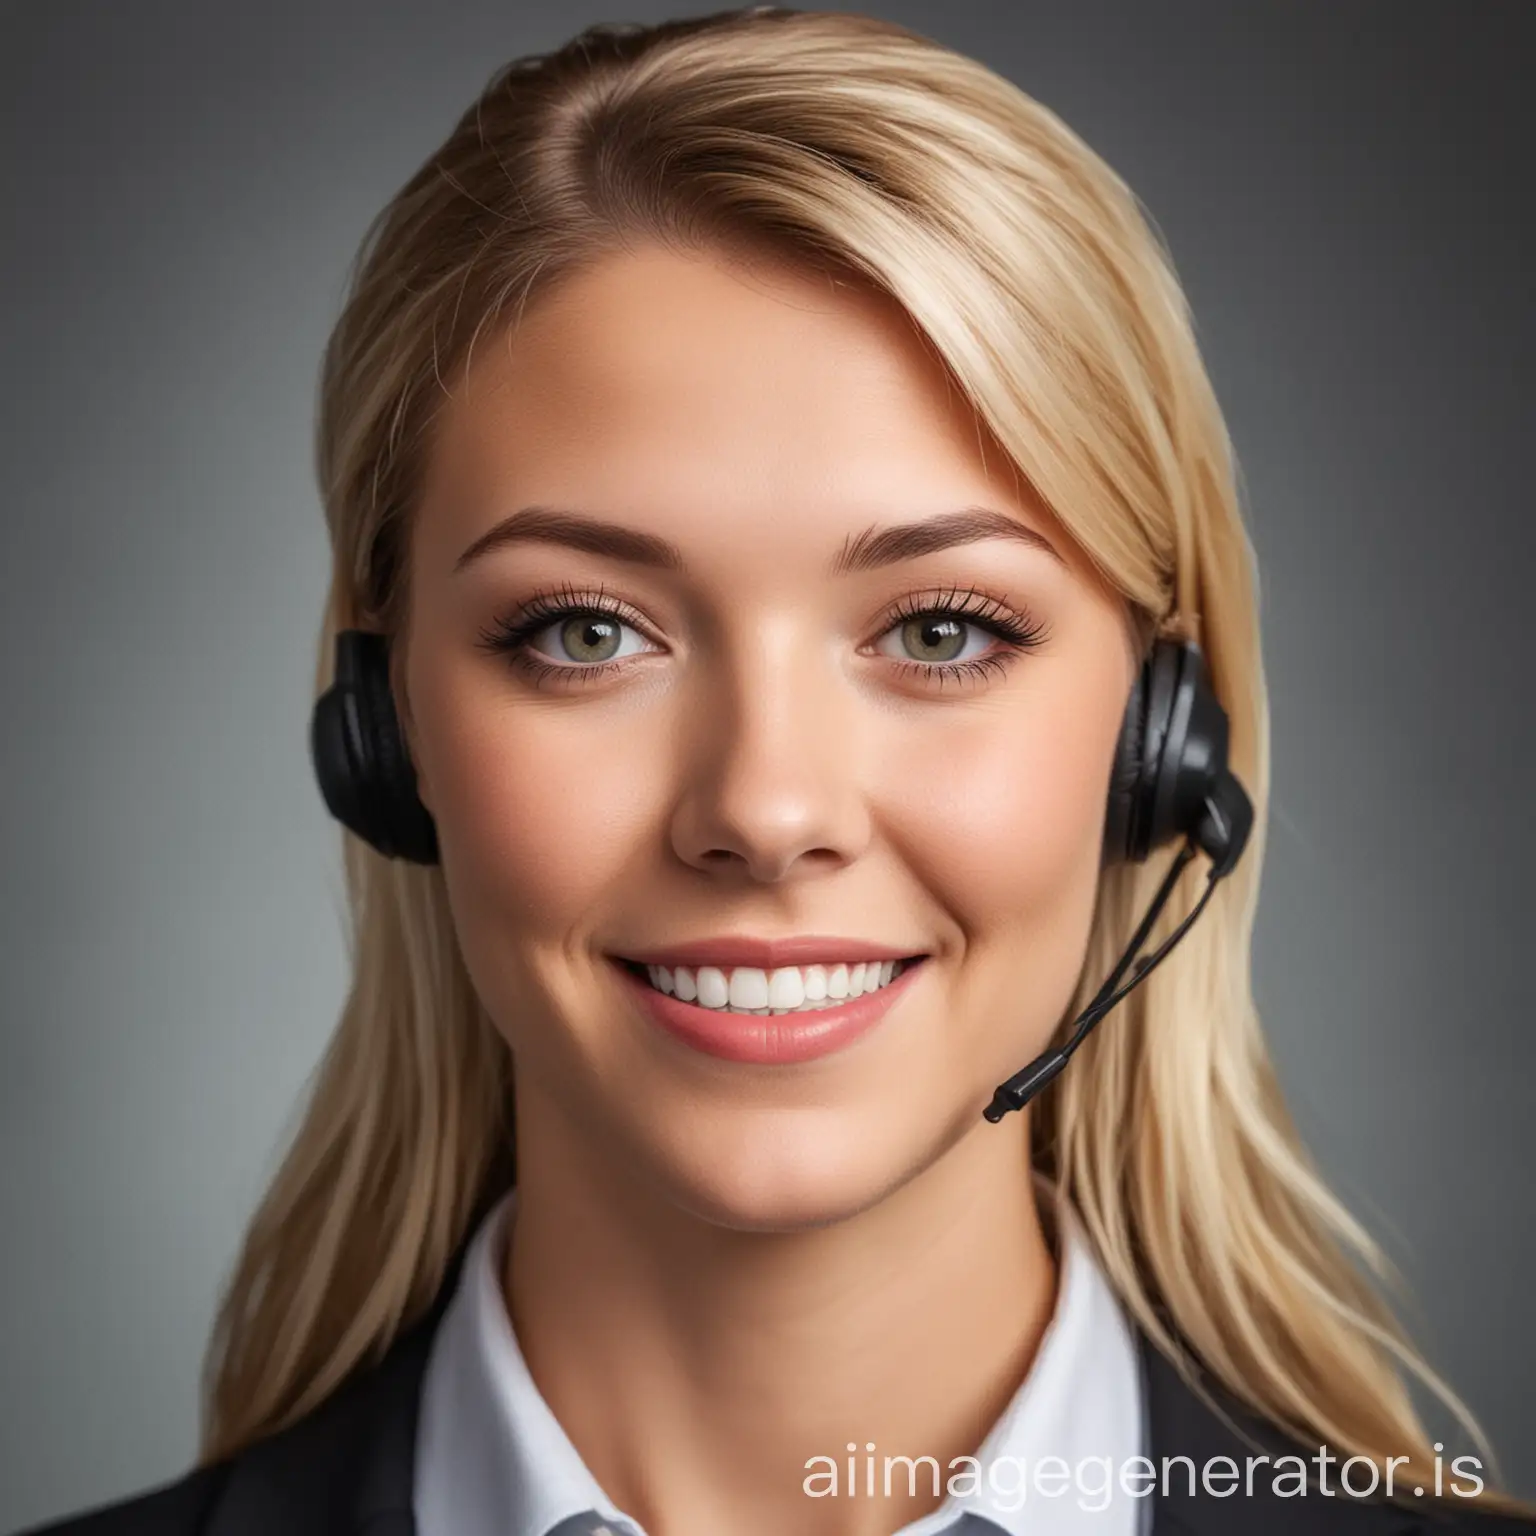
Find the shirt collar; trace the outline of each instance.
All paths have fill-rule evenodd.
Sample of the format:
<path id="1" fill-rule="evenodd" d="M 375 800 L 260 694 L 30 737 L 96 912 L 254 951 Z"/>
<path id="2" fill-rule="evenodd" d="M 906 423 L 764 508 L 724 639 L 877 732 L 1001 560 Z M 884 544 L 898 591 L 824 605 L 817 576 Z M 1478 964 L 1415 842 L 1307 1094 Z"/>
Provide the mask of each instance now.
<path id="1" fill-rule="evenodd" d="M 508 1227 L 517 1203 L 513 1188 L 487 1213 L 467 1250 L 456 1291 L 438 1329 L 424 1380 L 417 1460 L 416 1506 L 419 1531 L 425 1536 L 544 1536 L 564 1521 L 593 1511 L 621 1531 L 624 1517 L 597 1483 L 534 1383 L 509 1321 L 500 1284 Z"/>
<path id="2" fill-rule="evenodd" d="M 1038 1200 L 1056 1234 L 1058 1285 L 1054 1309 L 1027 1375 L 975 1455 L 981 1470 L 977 1489 L 951 1497 L 932 1513 L 903 1528 L 897 1536 L 941 1536 L 964 1512 L 1015 1536 L 1134 1536 L 1144 1523 L 1147 1500 L 1125 1494 L 1119 1482 L 1122 1464 L 1143 1453 L 1146 1439 L 1144 1396 L 1136 1337 L 1095 1256 L 1074 1209 L 1047 1180 L 1035 1178 Z M 1052 1480 L 1041 1475 L 1046 1460 L 1068 1476 Z"/>
<path id="3" fill-rule="evenodd" d="M 1143 1499 L 1130 1499 L 1118 1489 L 1120 1465 L 1145 1449 L 1145 1424 L 1136 1340 L 1071 1208 L 1044 1180 L 1036 1184 L 1057 1235 L 1059 1270 L 1056 1304 L 1028 1375 L 976 1454 L 979 1472 L 974 1489 L 950 1496 L 933 1512 L 903 1527 L 897 1536 L 948 1536 L 949 1532 L 999 1530 L 1012 1536 L 1134 1536 Z M 502 1258 L 517 1198 L 514 1188 L 485 1215 L 468 1248 L 456 1289 L 434 1338 L 423 1387 L 414 1498 L 419 1536 L 549 1536 L 566 1520 L 592 1531 L 605 1524 L 617 1533 L 637 1529 L 600 1487 L 538 1390 L 510 1325 L 501 1289 Z M 1092 1467 L 1092 1482 L 1076 1483 L 1054 1496 L 1042 1496 L 1030 1481 L 1046 1456 L 1069 1468 Z"/>

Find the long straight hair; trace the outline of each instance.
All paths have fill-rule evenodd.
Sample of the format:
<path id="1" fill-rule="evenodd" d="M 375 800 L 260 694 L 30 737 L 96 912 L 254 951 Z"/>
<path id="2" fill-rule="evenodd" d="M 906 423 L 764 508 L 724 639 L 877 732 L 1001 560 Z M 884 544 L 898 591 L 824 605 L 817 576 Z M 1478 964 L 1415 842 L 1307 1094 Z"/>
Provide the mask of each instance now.
<path id="1" fill-rule="evenodd" d="M 405 539 L 437 416 L 480 341 L 577 268 L 636 241 L 766 246 L 884 291 L 901 305 L 1018 472 L 1121 595 L 1144 631 L 1198 639 L 1231 724 L 1231 760 L 1258 812 L 1252 846 L 1180 948 L 1088 1043 L 1032 1110 L 1031 1158 L 1073 1204 L 1111 1282 L 1134 1320 L 1181 1368 L 1202 1370 L 1276 1426 L 1347 1456 L 1410 1458 L 1398 1485 L 1432 1483 L 1435 1457 L 1406 1385 L 1415 1376 L 1444 1402 L 1486 1454 L 1476 1423 L 1406 1341 L 1383 1294 L 1393 1279 L 1380 1253 L 1301 1151 L 1268 1058 L 1250 989 L 1250 953 L 1269 787 L 1268 710 L 1259 639 L 1257 584 L 1231 447 L 1165 242 L 1123 181 L 1049 110 L 985 67 L 898 26 L 858 16 L 758 9 L 648 27 L 593 27 L 557 52 L 507 63 L 368 229 L 322 367 L 316 466 L 332 546 L 333 578 L 319 641 L 316 692 L 327 686 L 338 628 L 400 629 L 405 607 Z M 389 861 L 344 832 L 353 982 L 296 1134 L 249 1228 L 208 1345 L 202 1462 L 216 1461 L 310 1413 L 429 1307 L 476 1216 L 514 1179 L 510 1056 L 475 995 L 454 935 L 441 869 Z M 1071 1019 L 1122 950 L 1165 865 L 1106 870 Z M 1195 862 L 1153 937 L 1165 934 L 1198 897 L 1203 875 Z"/>

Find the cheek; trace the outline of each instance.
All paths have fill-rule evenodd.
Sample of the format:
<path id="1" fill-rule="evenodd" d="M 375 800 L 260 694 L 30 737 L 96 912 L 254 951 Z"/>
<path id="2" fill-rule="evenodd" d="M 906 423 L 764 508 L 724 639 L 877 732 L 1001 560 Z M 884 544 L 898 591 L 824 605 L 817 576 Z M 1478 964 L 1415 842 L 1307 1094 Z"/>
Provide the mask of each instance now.
<path id="1" fill-rule="evenodd" d="M 910 744 L 900 758 L 901 779 L 891 785 L 892 823 L 900 825 L 908 856 L 976 941 L 998 929 L 1042 922 L 1064 899 L 1075 909 L 1072 893 L 1095 890 L 1112 750 L 1121 714 L 1112 691 L 1063 678 L 1060 684 L 1011 703 L 1006 715 L 977 715 L 951 731 Z M 1113 708 L 1084 707 L 1083 699 L 1107 699 Z"/>
<path id="2" fill-rule="evenodd" d="M 430 705 L 419 710 L 425 774 L 429 781 L 456 918 L 468 948 L 477 929 L 494 926 L 502 945 L 544 938 L 563 944 L 579 938 L 603 895 L 628 875 L 654 811 L 655 750 L 642 748 L 617 720 L 612 730 L 595 730 L 586 711 L 516 703 L 479 675 L 446 677 L 429 691 Z"/>

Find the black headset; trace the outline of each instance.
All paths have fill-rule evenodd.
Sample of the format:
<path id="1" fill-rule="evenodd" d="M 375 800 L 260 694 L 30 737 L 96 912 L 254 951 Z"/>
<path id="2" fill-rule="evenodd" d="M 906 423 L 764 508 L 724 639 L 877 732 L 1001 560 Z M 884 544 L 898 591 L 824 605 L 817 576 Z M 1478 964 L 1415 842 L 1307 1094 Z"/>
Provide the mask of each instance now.
<path id="1" fill-rule="evenodd" d="M 1163 958 L 1199 915 L 1217 882 L 1233 869 L 1247 842 L 1254 819 L 1250 798 L 1228 767 L 1228 719 L 1207 678 L 1203 654 L 1193 641 L 1159 638 L 1139 669 L 1123 718 L 1109 784 L 1103 851 L 1104 865 L 1144 862 L 1153 851 L 1181 838 L 1186 840 L 1123 957 L 1061 1046 L 1045 1053 L 999 1088 L 984 1115 L 991 1122 L 1022 1106 L 1059 1072 L 1089 1030 Z M 383 855 L 429 866 L 441 860 L 435 824 L 421 800 L 391 692 L 386 638 L 378 633 L 349 629 L 337 633 L 334 680 L 314 706 L 310 735 L 312 759 L 324 800 L 332 815 Z M 1210 858 L 1207 887 L 1192 910 L 1153 954 L 1136 961 L 1129 982 L 1120 982 L 1196 850 Z"/>
<path id="2" fill-rule="evenodd" d="M 427 865 L 441 861 L 434 820 L 418 796 L 415 775 L 393 700 L 389 675 L 387 638 L 379 633 L 347 628 L 336 635 L 334 680 L 315 704 L 310 729 L 311 755 L 323 798 L 332 815 L 384 856 Z"/>

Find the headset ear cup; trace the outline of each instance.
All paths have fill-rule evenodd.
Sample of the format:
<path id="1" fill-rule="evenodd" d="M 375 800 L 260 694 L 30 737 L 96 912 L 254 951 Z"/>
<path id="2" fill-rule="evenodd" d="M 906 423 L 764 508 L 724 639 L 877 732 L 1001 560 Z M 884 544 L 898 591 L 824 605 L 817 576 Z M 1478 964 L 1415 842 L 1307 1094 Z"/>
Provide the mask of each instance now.
<path id="1" fill-rule="evenodd" d="M 440 861 L 435 824 L 416 791 L 416 783 L 389 683 L 387 643 L 384 636 L 350 629 L 337 634 L 336 680 L 316 704 L 311 731 L 314 766 L 330 812 L 382 854 L 424 864 Z"/>
<path id="2" fill-rule="evenodd" d="M 1207 798 L 1218 778 L 1226 772 L 1227 716 L 1207 682 L 1203 654 L 1195 643 L 1164 638 L 1157 641 L 1142 666 L 1128 703 L 1112 771 L 1106 821 L 1104 862 L 1142 862 L 1158 847 L 1206 826 Z"/>
<path id="3" fill-rule="evenodd" d="M 1253 818 L 1251 801 L 1228 767 L 1229 724 L 1227 714 L 1210 684 L 1203 653 L 1193 641 L 1178 645 L 1177 666 L 1167 708 L 1166 727 L 1150 801 L 1148 821 L 1149 847 L 1188 837 L 1211 858 L 1215 878 L 1230 871 L 1245 845 Z"/>
<path id="4" fill-rule="evenodd" d="M 1116 746 L 1109 784 L 1102 862 L 1106 866 L 1131 861 L 1138 785 L 1140 779 L 1145 725 L 1145 711 L 1150 675 L 1149 657 L 1141 665 L 1131 689 Z"/>
<path id="5" fill-rule="evenodd" d="M 333 684 L 317 701 L 311 719 L 310 741 L 312 762 L 325 804 L 331 815 L 355 831 L 365 816 L 361 793 L 363 778 L 360 741 L 361 731 L 355 699 L 343 688 Z"/>
<path id="6" fill-rule="evenodd" d="M 386 673 L 371 665 L 362 670 L 357 679 L 359 704 L 362 709 L 364 736 L 372 751 L 372 775 L 383 804 L 391 804 L 398 800 L 404 778 L 403 767 L 408 761 L 408 754 Z"/>
<path id="7" fill-rule="evenodd" d="M 417 792 L 416 779 L 391 689 L 386 648 L 379 646 L 359 675 L 359 696 L 365 712 L 364 735 L 372 750 L 373 787 L 376 810 L 374 825 L 378 835 L 374 845 L 391 856 L 429 865 L 439 861 L 435 824 Z"/>
<path id="8" fill-rule="evenodd" d="M 1143 663 L 1129 699 L 1113 766 L 1107 814 L 1104 862 L 1143 862 L 1160 841 L 1154 817 L 1169 728 L 1182 664 L 1181 643 L 1166 638 L 1158 640 Z"/>
<path id="9" fill-rule="evenodd" d="M 1133 855 L 1140 862 L 1172 836 L 1165 806 L 1167 776 L 1176 769 L 1179 740 L 1175 740 L 1173 727 L 1178 717 L 1186 652 L 1184 643 L 1167 638 L 1157 641 L 1151 661 L 1142 761 L 1137 787 Z"/>

